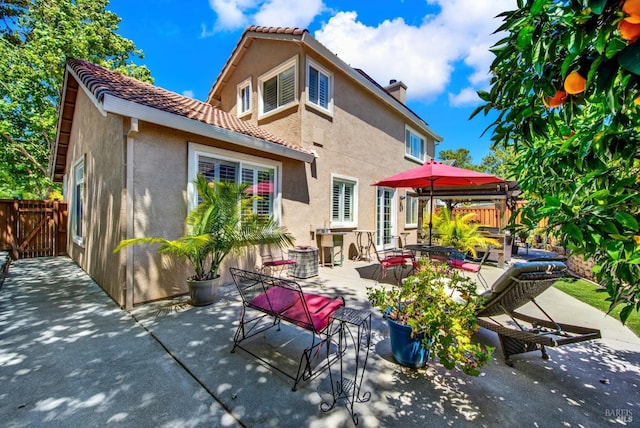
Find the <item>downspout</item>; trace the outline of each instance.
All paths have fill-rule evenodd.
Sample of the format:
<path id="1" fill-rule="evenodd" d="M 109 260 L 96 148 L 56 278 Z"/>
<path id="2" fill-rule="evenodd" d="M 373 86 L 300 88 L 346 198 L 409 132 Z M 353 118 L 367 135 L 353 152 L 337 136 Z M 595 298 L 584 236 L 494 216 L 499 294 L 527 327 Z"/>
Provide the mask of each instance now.
<path id="1" fill-rule="evenodd" d="M 138 118 L 130 117 L 130 128 L 127 134 L 126 155 L 126 239 L 134 238 L 134 194 L 133 190 L 134 176 L 134 147 L 135 137 L 138 132 Z M 134 252 L 132 248 L 127 248 L 126 253 L 125 280 L 124 291 L 125 309 L 129 310 L 133 309 L 134 295 Z"/>

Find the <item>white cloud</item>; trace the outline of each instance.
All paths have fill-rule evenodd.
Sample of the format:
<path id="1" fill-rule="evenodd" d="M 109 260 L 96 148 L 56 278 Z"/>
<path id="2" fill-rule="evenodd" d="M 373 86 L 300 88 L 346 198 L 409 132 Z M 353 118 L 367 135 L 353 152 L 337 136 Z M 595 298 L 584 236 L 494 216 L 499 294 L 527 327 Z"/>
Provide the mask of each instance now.
<path id="1" fill-rule="evenodd" d="M 384 21 L 375 26 L 368 26 L 357 20 L 357 12 L 340 12 L 328 20 L 315 35 L 317 39 L 353 67 L 361 68 L 384 86 L 391 79 L 401 80 L 408 86 L 407 95 L 410 99 L 431 99 L 446 91 L 455 67 L 463 62 L 473 70 L 467 78 L 471 86 L 449 99 L 454 103 L 467 103 L 471 100 L 470 93 L 476 88 L 486 87 L 489 78 L 488 71 L 492 56 L 488 49 L 500 36 L 491 34 L 502 23 L 494 18 L 498 13 L 515 8 L 515 0 L 426 0 L 430 4 L 439 6 L 440 10 L 437 14 L 427 15 L 419 25 L 409 25 L 400 18 Z"/>
<path id="2" fill-rule="evenodd" d="M 217 19 L 215 27 L 219 30 L 231 30 L 242 27 L 247 25 L 247 18 L 245 15 L 245 11 L 254 7 L 256 2 L 253 0 L 209 0 L 210 7 L 217 13 Z"/>
<path id="3" fill-rule="evenodd" d="M 292 27 L 306 28 L 323 9 L 324 7 L 322 0 L 308 0 L 304 1 L 296 0 L 269 0 L 262 4 L 259 10 L 254 16 L 254 23 L 257 25 L 271 26 Z"/>
<path id="4" fill-rule="evenodd" d="M 467 87 L 461 91 L 457 94 L 449 93 L 449 104 L 454 107 L 466 106 L 470 105 L 474 105 L 481 101 L 477 94 L 475 89 L 471 87 Z"/>
<path id="5" fill-rule="evenodd" d="M 195 95 L 193 90 L 184 90 L 182 93 L 182 95 L 190 98 L 194 98 L 194 94 Z"/>
<path id="6" fill-rule="evenodd" d="M 322 0 L 308 0 L 304 1 L 296 0 L 209 0 L 210 6 L 217 16 L 213 31 L 208 31 L 203 25 L 202 38 L 211 35 L 216 31 L 241 29 L 252 24 L 268 26 L 295 27 L 306 28 L 325 7 Z"/>

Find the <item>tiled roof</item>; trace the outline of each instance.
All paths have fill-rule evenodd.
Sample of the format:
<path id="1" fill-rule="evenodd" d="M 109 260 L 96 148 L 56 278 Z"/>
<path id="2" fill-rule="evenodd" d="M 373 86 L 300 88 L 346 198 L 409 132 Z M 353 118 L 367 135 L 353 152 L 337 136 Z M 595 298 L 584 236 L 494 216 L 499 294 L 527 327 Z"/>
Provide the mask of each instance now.
<path id="1" fill-rule="evenodd" d="M 281 145 L 307 153 L 310 152 L 298 145 L 292 144 L 246 121 L 240 119 L 209 104 L 137 80 L 88 62 L 77 59 L 69 59 L 68 64 L 81 81 L 98 100 L 102 102 L 106 94 L 128 101 L 153 108 L 238 133 Z"/>
<path id="2" fill-rule="evenodd" d="M 250 26 L 246 28 L 244 33 L 251 32 L 283 34 L 300 35 L 305 34 L 303 33 L 308 33 L 308 30 L 295 27 L 278 27 L 256 26 Z"/>

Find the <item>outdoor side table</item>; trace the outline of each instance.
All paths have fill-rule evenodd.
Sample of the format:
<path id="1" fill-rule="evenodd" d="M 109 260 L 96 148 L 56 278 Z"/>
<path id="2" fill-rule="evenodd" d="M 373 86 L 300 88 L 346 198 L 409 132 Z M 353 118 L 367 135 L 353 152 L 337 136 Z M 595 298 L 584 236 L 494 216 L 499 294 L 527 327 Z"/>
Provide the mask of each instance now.
<path id="1" fill-rule="evenodd" d="M 369 402 L 371 395 L 369 391 L 362 393 L 361 389 L 367 362 L 371 340 L 371 311 L 344 307 L 340 307 L 330 318 L 330 335 L 338 334 L 338 359 L 333 359 L 327 346 L 327 356 L 329 368 L 329 375 L 332 391 L 332 402 L 323 401 L 320 408 L 325 412 L 332 410 L 340 400 L 344 400 L 347 408 L 356 426 L 358 422 L 358 415 L 354 411 L 354 403 Z M 348 369 L 345 359 L 352 356 L 355 360 L 355 366 L 352 370 Z M 332 359 L 338 368 L 332 368 Z"/>

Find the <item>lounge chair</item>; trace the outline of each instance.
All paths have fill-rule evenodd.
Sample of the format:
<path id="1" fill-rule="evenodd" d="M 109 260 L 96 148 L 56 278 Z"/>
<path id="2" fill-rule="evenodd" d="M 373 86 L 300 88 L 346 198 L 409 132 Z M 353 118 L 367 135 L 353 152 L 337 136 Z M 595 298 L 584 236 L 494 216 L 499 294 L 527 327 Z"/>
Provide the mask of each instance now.
<path id="1" fill-rule="evenodd" d="M 535 298 L 566 274 L 566 265 L 559 261 L 537 261 L 535 262 L 515 263 L 499 277 L 490 290 L 481 295 L 485 300 L 478 314 L 479 325 L 498 333 L 506 365 L 514 366 L 510 356 L 535 350 L 541 350 L 543 359 L 549 359 L 545 346 L 552 347 L 600 338 L 600 331 L 596 329 L 557 323 L 536 303 Z M 531 301 L 545 317 L 541 319 L 516 312 L 516 310 Z"/>

